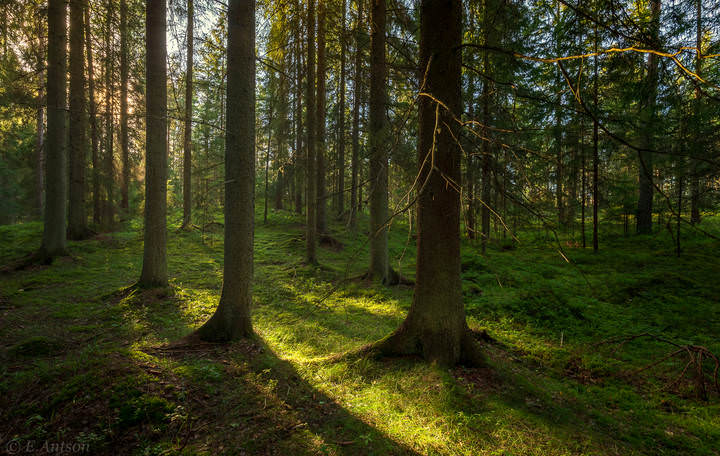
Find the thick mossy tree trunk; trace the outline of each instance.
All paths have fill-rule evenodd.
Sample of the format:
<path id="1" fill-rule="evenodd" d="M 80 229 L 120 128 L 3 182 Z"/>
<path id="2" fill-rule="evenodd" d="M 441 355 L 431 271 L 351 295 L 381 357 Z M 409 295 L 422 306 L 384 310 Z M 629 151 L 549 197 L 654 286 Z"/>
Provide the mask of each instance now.
<path id="1" fill-rule="evenodd" d="M 370 187 L 369 191 L 370 209 L 370 256 L 369 275 L 372 279 L 385 283 L 388 278 L 389 270 L 388 247 L 388 234 L 386 224 L 388 217 L 388 144 L 386 136 L 387 80 L 385 35 L 386 31 L 386 0 L 372 0 L 371 7 L 370 101 L 369 110 L 369 136 L 370 156 L 369 171 Z"/>
<path id="2" fill-rule="evenodd" d="M 461 154 L 458 142 L 458 125 L 455 118 L 461 111 L 461 2 L 454 0 L 421 0 L 420 67 L 425 77 L 423 91 L 419 101 L 419 142 L 418 146 L 419 182 L 425 182 L 417 201 L 418 215 L 417 265 L 414 298 L 407 318 L 394 333 L 368 349 L 387 355 L 402 355 L 419 354 L 429 361 L 444 366 L 462 363 L 473 365 L 482 363 L 483 359 L 480 349 L 466 323 L 461 287 L 460 264 L 460 204 Z M 432 158 L 425 162 L 426 155 Z M 447 185 L 453 181 L 458 185 Z"/>
<path id="3" fill-rule="evenodd" d="M 306 241 L 306 263 L 311 264 L 317 264 L 316 248 L 317 244 L 317 199 L 316 136 L 315 81 L 315 0 L 308 0 L 307 19 L 307 52 L 306 109 L 307 140 L 306 175 L 307 194 Z"/>
<path id="4" fill-rule="evenodd" d="M 225 187 L 225 229 L 223 287 L 220 301 L 215 313 L 196 333 L 201 339 L 209 341 L 227 341 L 252 335 L 250 313 L 253 270 L 255 154 L 255 0 L 230 0 L 228 14 L 227 85 L 225 167 L 226 180 Z"/>
<path id="5" fill-rule="evenodd" d="M 43 238 L 39 256 L 44 261 L 51 261 L 54 257 L 64 255 L 66 251 L 67 179 L 67 154 L 66 103 L 67 87 L 66 80 L 67 32 L 66 28 L 67 12 L 65 0 L 48 0 L 48 54 L 47 77 L 47 133 L 45 179 L 45 205 Z"/>
<path id="6" fill-rule="evenodd" d="M 69 141 L 70 183 L 69 191 L 68 238 L 74 240 L 86 238 L 89 234 L 85 206 L 85 174 L 86 128 L 85 69 L 84 42 L 84 8 L 85 2 L 81 0 L 70 0 L 70 53 L 69 57 L 70 73 L 69 116 Z"/>
<path id="7" fill-rule="evenodd" d="M 187 31 L 186 35 L 187 43 L 186 70 L 185 101 L 184 135 L 183 150 L 183 226 L 185 229 L 191 224 L 192 200 L 192 126 L 193 104 L 193 64 L 194 20 L 194 5 L 193 0 L 187 0 Z"/>
<path id="8" fill-rule="evenodd" d="M 643 102 L 641 117 L 642 125 L 642 144 L 644 151 L 639 152 L 639 193 L 637 211 L 637 234 L 648 234 L 652 232 L 653 193 L 654 189 L 653 180 L 653 156 L 651 151 L 654 147 L 654 139 L 655 117 L 658 76 L 658 58 L 655 54 L 649 53 L 647 59 L 647 71 L 644 83 L 645 100 Z M 659 38 L 659 24 L 661 4 L 660 0 L 651 0 L 651 14 L 650 35 L 656 45 Z"/>
<path id="9" fill-rule="evenodd" d="M 142 287 L 167 286 L 167 261 L 166 257 L 167 231 L 166 227 L 167 157 L 167 124 L 166 115 L 167 111 L 166 24 L 166 0 L 147 0 L 146 5 L 146 145 L 144 239 L 143 267 L 138 285 Z"/>

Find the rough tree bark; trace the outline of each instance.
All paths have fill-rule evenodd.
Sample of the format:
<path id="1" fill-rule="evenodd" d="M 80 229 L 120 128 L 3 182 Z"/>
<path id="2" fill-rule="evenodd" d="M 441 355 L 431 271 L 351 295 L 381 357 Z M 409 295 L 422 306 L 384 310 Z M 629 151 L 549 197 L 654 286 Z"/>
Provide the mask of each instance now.
<path id="1" fill-rule="evenodd" d="M 461 154 L 456 140 L 458 127 L 454 119 L 461 109 L 461 2 L 454 0 L 421 0 L 420 67 L 426 76 L 423 91 L 431 96 L 421 96 L 419 102 L 419 141 L 418 145 L 419 181 L 423 183 L 417 204 L 418 212 L 417 266 L 414 298 L 407 318 L 395 332 L 367 349 L 388 355 L 402 355 L 419 354 L 432 363 L 448 367 L 457 363 L 478 364 L 483 362 L 481 351 L 466 323 L 461 287 L 460 264 L 460 195 L 459 191 Z M 432 157 L 433 167 L 423 161 L 428 154 Z M 436 99 L 447 106 L 447 110 L 434 100 Z M 458 186 L 448 185 L 448 181 L 455 182 Z"/>
<path id="2" fill-rule="evenodd" d="M 66 100 L 67 91 L 66 76 L 66 58 L 67 36 L 66 26 L 67 14 L 65 0 L 48 0 L 48 54 L 47 77 L 47 138 L 46 151 L 44 228 L 41 248 L 39 254 L 42 261 L 50 262 L 55 257 L 66 254 L 67 177 L 67 159 Z"/>
<path id="3" fill-rule="evenodd" d="M 167 270 L 166 247 L 167 239 L 166 220 L 167 204 L 166 200 L 167 162 L 167 115 L 166 20 L 166 0 L 146 0 L 146 144 L 145 185 L 144 242 L 143 267 L 138 285 L 142 287 L 167 286 Z M 226 244 L 231 240 L 226 238 Z"/>
<path id="4" fill-rule="evenodd" d="M 250 314 L 253 269 L 255 152 L 255 0 L 230 0 L 228 9 L 227 92 L 227 116 L 225 162 L 226 181 L 225 186 L 225 229 L 223 287 L 219 304 L 213 316 L 196 331 L 201 339 L 209 341 L 227 341 L 253 335 Z"/>
<path id="5" fill-rule="evenodd" d="M 70 178 L 68 224 L 68 238 L 74 240 L 86 238 L 89 234 L 85 206 L 85 168 L 86 132 L 85 68 L 83 48 L 84 42 L 84 0 L 70 0 L 70 46 L 69 63 L 70 69 L 69 108 L 69 166 Z"/>

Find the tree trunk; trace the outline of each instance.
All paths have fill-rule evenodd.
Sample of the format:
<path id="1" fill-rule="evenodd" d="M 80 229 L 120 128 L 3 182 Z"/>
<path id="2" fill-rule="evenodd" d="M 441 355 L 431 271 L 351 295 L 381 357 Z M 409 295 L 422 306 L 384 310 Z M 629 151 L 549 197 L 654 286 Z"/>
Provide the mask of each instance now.
<path id="1" fill-rule="evenodd" d="M 85 70 L 83 49 L 84 39 L 84 0 L 70 0 L 70 47 L 69 64 L 70 68 L 69 119 L 69 151 L 70 177 L 68 227 L 68 238 L 75 240 L 83 239 L 89 234 L 85 209 L 85 169 L 86 135 Z"/>
<path id="2" fill-rule="evenodd" d="M 316 170 L 317 182 L 316 186 L 317 196 L 317 209 L 316 220 L 317 230 L 320 234 L 327 232 L 327 208 L 326 167 L 325 163 L 326 149 L 326 48 L 325 23 L 326 21 L 325 1 L 318 1 L 317 18 L 317 41 L 318 49 L 317 70 L 316 127 Z"/>
<path id="3" fill-rule="evenodd" d="M 193 0 L 187 0 L 187 31 L 186 35 L 187 45 L 186 68 L 185 103 L 184 132 L 183 157 L 183 227 L 188 227 L 191 222 L 192 200 L 192 126 L 193 104 L 193 60 L 194 38 L 194 5 Z"/>
<path id="4" fill-rule="evenodd" d="M 45 146 L 44 142 L 45 136 L 45 111 L 44 106 L 45 100 L 43 100 L 45 88 L 44 89 L 45 82 L 42 77 L 42 70 L 41 73 L 40 86 L 38 96 L 38 104 L 36 112 L 36 132 L 35 155 L 36 162 L 35 173 L 35 189 L 37 216 L 42 219 L 44 212 L 44 181 L 45 165 L 44 167 L 45 157 L 44 150 Z"/>
<path id="5" fill-rule="evenodd" d="M 267 134 L 268 136 L 265 160 L 264 192 L 264 212 L 263 223 L 267 224 L 268 209 L 269 189 L 269 173 L 270 155 L 271 149 L 272 129 L 271 127 L 272 123 L 272 119 L 273 113 L 272 106 L 271 104 L 269 109 L 268 124 Z"/>
<path id="6" fill-rule="evenodd" d="M 253 268 L 255 155 L 255 0 L 230 0 L 228 9 L 227 114 L 225 157 L 226 182 L 225 187 L 225 229 L 223 287 L 219 304 L 215 314 L 196 332 L 205 341 L 227 341 L 253 335 L 250 314 Z"/>
<path id="7" fill-rule="evenodd" d="M 143 266 L 139 283 L 141 287 L 167 286 L 167 263 L 166 254 L 167 232 L 166 228 L 167 160 L 167 76 L 166 59 L 167 55 L 166 40 L 166 0 L 146 0 L 146 141 L 144 243 Z M 231 240 L 226 234 L 226 244 L 232 245 Z M 242 109 L 253 109 L 244 105 Z M 225 267 L 229 266 L 226 260 Z"/>
<path id="8" fill-rule="evenodd" d="M 474 142 L 468 135 L 464 135 L 467 139 L 465 143 L 466 167 L 466 177 L 464 194 L 467 200 L 467 208 L 465 220 L 466 222 L 466 232 L 468 239 L 476 239 L 475 202 L 475 176 L 474 169 L 475 165 L 474 154 Z M 475 78 L 473 73 L 469 71 L 468 75 L 467 110 L 469 119 L 474 121 L 475 111 Z M 475 18 L 474 14 L 470 14 L 468 18 L 469 22 L 468 26 L 470 30 L 475 30 Z"/>
<path id="9" fill-rule="evenodd" d="M 128 75 L 129 71 L 128 64 L 128 43 L 127 0 L 121 0 L 120 5 L 120 135 L 119 139 L 121 152 L 122 169 L 121 178 L 121 209 L 127 214 L 129 207 L 129 190 L 130 168 L 129 153 L 128 130 Z"/>
<path id="10" fill-rule="evenodd" d="M 362 51 L 360 41 L 360 34 L 363 23 L 363 6 L 364 0 L 356 0 L 357 8 L 357 15 L 355 27 L 355 55 L 353 85 L 353 108 L 352 131 L 351 181 L 350 215 L 348 224 L 351 229 L 355 230 L 357 226 L 358 198 L 359 192 L 358 188 L 359 184 L 359 133 L 361 86 L 362 82 L 361 77 Z"/>
<path id="11" fill-rule="evenodd" d="M 40 255 L 42 260 L 50 262 L 54 257 L 66 254 L 67 178 L 67 141 L 66 118 L 66 58 L 67 36 L 66 26 L 67 12 L 64 0 L 48 0 L 48 54 L 47 77 L 47 127 L 44 230 Z"/>
<path id="12" fill-rule="evenodd" d="M 307 203 L 306 236 L 306 261 L 310 264 L 317 264 L 316 249 L 317 239 L 317 209 L 318 203 L 317 199 L 316 148 L 315 89 L 315 0 L 308 0 L 307 21 L 307 77 L 306 86 L 307 92 L 306 97 L 307 151 L 306 167 Z"/>
<path id="13" fill-rule="evenodd" d="M 598 33 L 597 26 L 595 26 L 594 35 L 594 75 L 593 98 L 593 102 L 595 114 L 593 124 L 593 186 L 592 190 L 593 194 L 593 205 L 592 209 L 593 215 L 593 250 L 596 254 L 599 249 L 599 220 L 598 216 L 599 198 L 599 123 L 597 118 L 598 104 L 599 81 L 597 49 L 598 51 Z"/>
<path id="14" fill-rule="evenodd" d="M 298 215 L 302 213 L 303 179 L 304 174 L 302 145 L 303 133 L 302 104 L 302 68 L 303 68 L 301 43 L 302 39 L 301 34 L 301 8 L 298 0 L 294 0 L 294 4 L 296 13 L 294 22 L 295 34 L 295 67 L 296 73 L 295 96 L 295 106 L 294 115 L 296 131 L 295 129 L 295 136 L 294 177 L 295 188 L 294 199 L 295 211 Z"/>
<path id="15" fill-rule="evenodd" d="M 113 11 L 114 0 L 108 0 L 107 5 L 107 15 L 105 45 L 106 54 L 105 69 L 105 130 L 106 138 L 104 164 L 105 203 L 104 208 L 104 227 L 109 230 L 113 228 L 114 222 L 114 189 L 115 185 L 114 172 L 114 127 L 113 104 L 114 80 L 114 68 L 112 50 L 112 25 L 114 10 Z"/>
<path id="16" fill-rule="evenodd" d="M 699 162 L 695 159 L 691 159 L 691 176 L 690 180 L 691 200 L 691 214 L 690 221 L 692 225 L 700 223 L 700 213 L 699 209 L 700 191 Z M 694 106 L 695 112 L 695 122 L 694 122 L 696 146 L 693 153 L 700 157 L 703 151 L 702 144 L 702 131 L 701 127 L 704 123 L 701 119 L 701 91 L 699 83 L 695 89 L 695 102 Z M 702 73 L 702 0 L 696 0 L 696 46 L 697 50 L 695 64 L 695 73 L 700 77 Z"/>
<path id="17" fill-rule="evenodd" d="M 481 221 L 482 229 L 481 250 L 484 255 L 490 238 L 490 204 L 492 185 L 491 187 L 491 180 L 492 153 L 490 140 L 491 136 L 488 128 L 491 122 L 490 107 L 491 88 L 492 68 L 489 61 L 489 50 L 483 51 L 483 70 L 488 77 L 483 81 L 482 100 L 482 120 L 484 129 L 483 134 L 484 138 L 482 142 L 481 199 Z M 483 17 L 484 43 L 488 46 L 492 46 L 494 41 L 491 32 L 491 19 L 489 11 L 488 0 L 484 0 Z"/>
<path id="18" fill-rule="evenodd" d="M 370 187 L 369 191 L 370 209 L 370 257 L 369 274 L 372 279 L 385 283 L 388 278 L 389 271 L 387 222 L 388 214 L 388 158 L 385 121 L 387 105 L 387 76 L 385 48 L 386 18 L 386 0 L 371 0 L 371 47 L 370 70 L 369 140 L 370 154 L 369 173 Z"/>
<path id="19" fill-rule="evenodd" d="M 93 205 L 93 222 L 96 226 L 101 224 L 101 209 L 100 176 L 99 139 L 97 121 L 97 107 L 95 99 L 95 88 L 92 41 L 92 34 L 89 10 L 91 8 L 86 8 L 84 13 L 85 17 L 85 44 L 87 56 L 88 74 L 88 89 L 89 113 L 91 144 L 92 183 Z"/>
<path id="20" fill-rule="evenodd" d="M 586 217 L 587 187 L 587 180 L 586 159 L 584 137 L 584 119 L 582 117 L 580 127 L 580 144 L 581 166 L 581 236 L 583 249 L 586 248 Z"/>
<path id="21" fill-rule="evenodd" d="M 645 79 L 645 98 L 641 119 L 643 126 L 642 139 L 643 151 L 639 152 L 639 192 L 637 214 L 637 233 L 642 234 L 648 234 L 652 232 L 653 189 L 653 157 L 651 151 L 654 147 L 654 133 L 657 86 L 658 60 L 655 54 L 649 53 L 647 60 L 647 75 Z M 650 34 L 653 42 L 657 43 L 659 34 L 660 0 L 651 0 L 651 26 Z"/>
<path id="22" fill-rule="evenodd" d="M 426 360 L 442 366 L 450 366 L 460 362 L 475 364 L 482 363 L 482 355 L 466 323 L 461 287 L 460 264 L 460 195 L 457 187 L 447 184 L 449 179 L 459 184 L 461 156 L 457 141 L 457 125 L 453 118 L 461 111 L 461 2 L 453 0 L 421 0 L 420 49 L 420 67 L 425 75 L 424 91 L 434 97 L 421 96 L 419 102 L 419 140 L 418 145 L 419 181 L 424 183 L 417 202 L 418 216 L 417 263 L 415 293 L 407 318 L 397 330 L 372 348 L 384 354 L 399 355 L 421 354 Z M 429 152 L 434 158 L 434 166 L 423 162 Z M 448 110 L 436 103 L 435 98 L 443 103 Z"/>
<path id="23" fill-rule="evenodd" d="M 345 109 L 346 73 L 345 65 L 347 40 L 346 39 L 346 0 L 342 0 L 341 19 L 340 52 L 340 78 L 339 97 L 338 116 L 337 161 L 336 165 L 337 175 L 337 187 L 336 208 L 338 215 L 342 216 L 345 210 Z"/>

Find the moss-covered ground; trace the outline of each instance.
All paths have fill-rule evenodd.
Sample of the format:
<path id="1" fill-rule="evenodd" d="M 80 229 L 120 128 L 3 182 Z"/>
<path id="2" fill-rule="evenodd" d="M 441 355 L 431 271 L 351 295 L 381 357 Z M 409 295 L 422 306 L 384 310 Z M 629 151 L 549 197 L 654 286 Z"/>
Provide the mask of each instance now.
<path id="1" fill-rule="evenodd" d="M 415 359 L 353 359 L 330 362 L 329 357 L 384 337 L 402 321 L 412 299 L 411 286 L 384 287 L 357 280 L 367 262 L 364 229 L 355 236 L 338 223 L 331 234 L 343 244 L 319 248 L 319 268 L 303 264 L 303 219 L 288 212 L 272 212 L 268 224 L 257 223 L 253 320 L 257 339 L 229 344 L 167 349 L 166 344 L 187 335 L 213 313 L 222 285 L 222 231 L 179 231 L 176 223 L 169 226 L 169 289 L 129 292 L 140 271 L 142 250 L 141 221 L 132 219 L 117 232 L 70 244 L 71 255 L 50 265 L 0 273 L 0 451 L 43 447 L 46 443 L 69 442 L 91 454 L 169 455 L 173 454 L 528 455 L 720 455 L 720 400 L 708 381 L 704 398 L 693 367 L 681 375 L 688 359 L 685 353 L 642 370 L 675 348 L 671 345 L 646 336 L 622 344 L 602 343 L 610 338 L 649 333 L 682 345 L 699 345 L 720 354 L 720 251 L 718 242 L 686 229 L 682 255 L 678 258 L 667 230 L 650 237 L 623 236 L 618 227 L 604 226 L 600 253 L 582 249 L 565 234 L 557 242 L 540 230 L 519 233 L 520 242 L 493 241 L 484 257 L 476 244 L 464 240 L 462 263 L 465 302 L 470 326 L 491 336 L 484 343 L 489 365 L 477 368 L 440 369 Z M 33 251 L 41 241 L 40 223 L 0 227 L 0 264 L 7 264 Z M 394 223 L 389 237 L 393 266 L 412 279 L 415 245 L 403 223 Z M 720 221 L 708 217 L 702 228 L 719 234 Z M 705 359 L 703 375 L 711 380 L 713 364 Z"/>

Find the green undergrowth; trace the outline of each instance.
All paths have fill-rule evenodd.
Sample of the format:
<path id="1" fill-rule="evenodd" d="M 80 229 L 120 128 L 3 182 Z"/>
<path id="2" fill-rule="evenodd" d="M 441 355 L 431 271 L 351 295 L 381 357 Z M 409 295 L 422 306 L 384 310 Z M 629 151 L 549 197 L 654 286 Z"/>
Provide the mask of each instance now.
<path id="1" fill-rule="evenodd" d="M 720 441 L 720 398 L 707 386 L 707 400 L 702 399 L 696 373 L 679 378 L 686 361 L 681 355 L 641 370 L 675 348 L 647 335 L 619 344 L 611 339 L 648 333 L 681 345 L 693 344 L 720 354 L 720 262 L 717 242 L 689 230 L 683 233 L 683 253 L 678 259 L 667 231 L 646 237 L 615 235 L 603 237 L 599 254 L 578 248 L 572 233 L 561 234 L 559 242 L 533 231 L 518 233 L 519 243 L 496 237 L 483 257 L 478 243 L 464 241 L 462 257 L 463 289 L 470 327 L 486 331 L 493 340 L 484 342 L 488 366 L 444 370 L 411 358 L 328 361 L 330 355 L 352 350 L 387 335 L 403 320 L 412 300 L 411 286 L 384 287 L 361 280 L 367 262 L 366 219 L 361 219 L 359 233 L 349 232 L 341 222 L 330 224 L 333 242 L 319 246 L 319 267 L 304 264 L 304 218 L 285 211 L 272 211 L 266 226 L 257 217 L 253 322 L 258 336 L 251 341 L 170 349 L 165 345 L 186 335 L 212 315 L 222 287 L 222 226 L 210 225 L 206 231 L 178 231 L 179 215 L 171 217 L 168 249 L 170 288 L 140 291 L 130 287 L 139 275 L 142 258 L 141 219 L 130 219 L 120 230 L 70 244 L 70 255 L 49 266 L 36 266 L 0 274 L 0 436 L 3 452 L 12 438 L 21 443 L 75 442 L 92 454 L 167 455 L 171 454 L 532 455 L 719 455 Z M 39 246 L 42 228 L 38 223 L 0 227 L 0 264 L 11 263 Z M 414 277 L 415 243 L 403 223 L 394 223 L 390 232 L 391 265 L 406 277 Z M 701 226 L 717 234 L 720 223 L 709 217 Z M 710 363 L 704 363 L 707 379 L 712 373 Z"/>

